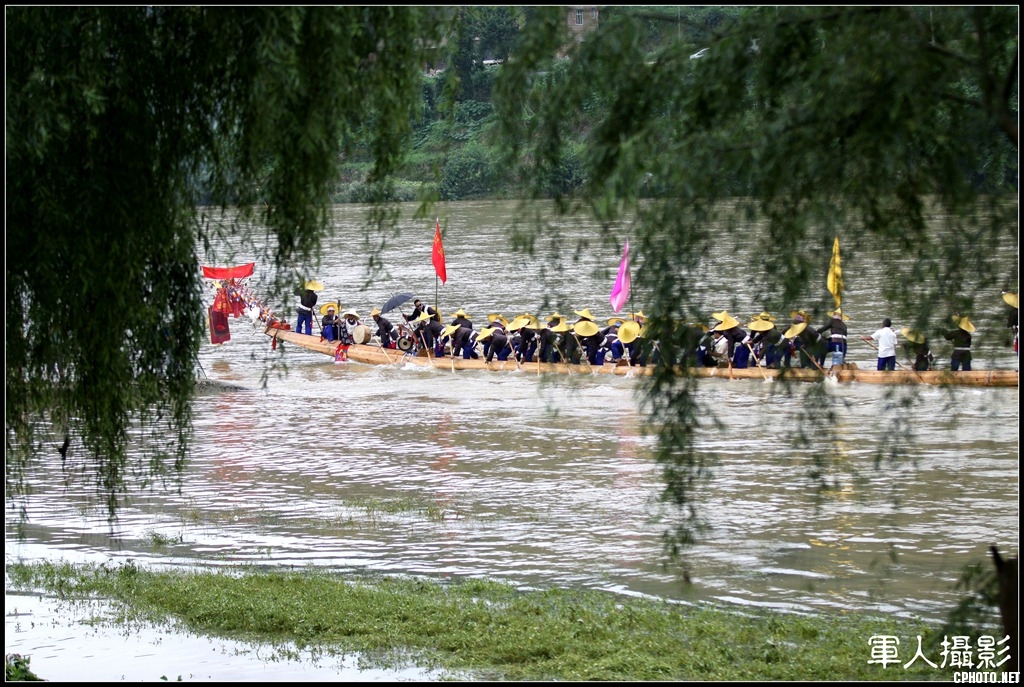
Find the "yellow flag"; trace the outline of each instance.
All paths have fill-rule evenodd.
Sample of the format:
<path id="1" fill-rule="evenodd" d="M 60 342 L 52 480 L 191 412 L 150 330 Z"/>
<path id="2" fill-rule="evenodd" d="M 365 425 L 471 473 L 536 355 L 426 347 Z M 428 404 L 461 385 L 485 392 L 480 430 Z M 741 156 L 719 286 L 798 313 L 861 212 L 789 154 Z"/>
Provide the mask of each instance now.
<path id="1" fill-rule="evenodd" d="M 838 237 L 836 237 L 834 243 L 830 266 L 827 278 L 827 286 L 830 293 L 834 296 L 836 308 L 841 307 L 841 293 L 844 287 L 843 282 L 840 258 L 840 253 Z"/>

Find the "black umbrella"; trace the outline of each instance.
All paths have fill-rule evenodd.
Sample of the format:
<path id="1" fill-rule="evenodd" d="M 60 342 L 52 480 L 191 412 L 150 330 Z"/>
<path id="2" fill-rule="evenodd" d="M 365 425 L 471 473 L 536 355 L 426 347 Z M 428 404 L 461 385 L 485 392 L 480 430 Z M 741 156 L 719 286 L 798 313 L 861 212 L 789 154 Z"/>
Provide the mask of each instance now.
<path id="1" fill-rule="evenodd" d="M 406 302 L 415 298 L 414 294 L 410 293 L 403 293 L 392 296 L 387 301 L 381 308 L 381 314 L 385 314 Z"/>

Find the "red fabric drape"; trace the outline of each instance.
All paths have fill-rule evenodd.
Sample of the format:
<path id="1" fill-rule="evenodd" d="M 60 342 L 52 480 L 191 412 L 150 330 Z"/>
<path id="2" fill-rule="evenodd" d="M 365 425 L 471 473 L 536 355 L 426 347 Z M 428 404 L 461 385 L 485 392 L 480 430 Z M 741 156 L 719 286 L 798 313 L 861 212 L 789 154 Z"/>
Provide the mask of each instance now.
<path id="1" fill-rule="evenodd" d="M 219 280 L 247 278 L 253 274 L 255 262 L 251 262 L 243 265 L 231 267 L 214 267 L 202 266 L 203 274 L 205 278 Z"/>

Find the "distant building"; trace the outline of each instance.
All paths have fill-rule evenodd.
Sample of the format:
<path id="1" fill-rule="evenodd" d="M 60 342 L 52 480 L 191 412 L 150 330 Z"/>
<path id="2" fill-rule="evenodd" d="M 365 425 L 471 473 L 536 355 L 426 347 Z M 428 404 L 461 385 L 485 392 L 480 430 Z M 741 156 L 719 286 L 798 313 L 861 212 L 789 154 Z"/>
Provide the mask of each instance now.
<path id="1" fill-rule="evenodd" d="M 577 42 L 582 42 L 586 34 L 598 27 L 599 19 L 599 10 L 598 6 L 568 6 L 567 11 L 567 25 L 570 32 L 575 38 Z"/>

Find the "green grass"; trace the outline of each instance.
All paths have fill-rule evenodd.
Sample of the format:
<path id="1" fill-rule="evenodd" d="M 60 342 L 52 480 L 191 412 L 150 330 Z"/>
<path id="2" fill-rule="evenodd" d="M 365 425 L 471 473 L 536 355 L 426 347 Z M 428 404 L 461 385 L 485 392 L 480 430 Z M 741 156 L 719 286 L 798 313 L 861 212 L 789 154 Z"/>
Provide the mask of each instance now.
<path id="1" fill-rule="evenodd" d="M 7 564 L 7 588 L 48 591 L 67 601 L 101 598 L 114 601 L 117 614 L 107 622 L 126 625 L 174 623 L 179 630 L 277 647 L 278 655 L 293 655 L 296 649 L 318 655 L 357 652 L 368 667 L 394 668 L 412 665 L 436 670 L 453 679 L 540 680 L 951 680 L 951 671 L 934 669 L 919 660 L 907 670 L 901 666 L 912 657 L 917 637 L 935 630 L 921 622 L 837 612 L 826 616 L 808 616 L 744 610 L 724 606 L 682 605 L 587 590 L 559 589 L 521 591 L 507 584 L 474 580 L 446 583 L 403 578 L 341 576 L 314 570 L 285 572 L 248 569 L 215 572 L 147 571 L 130 562 L 121 566 L 56 564 Z M 892 635 L 900 638 L 900 663 L 884 668 L 872 663 L 868 639 L 875 635 Z"/>

